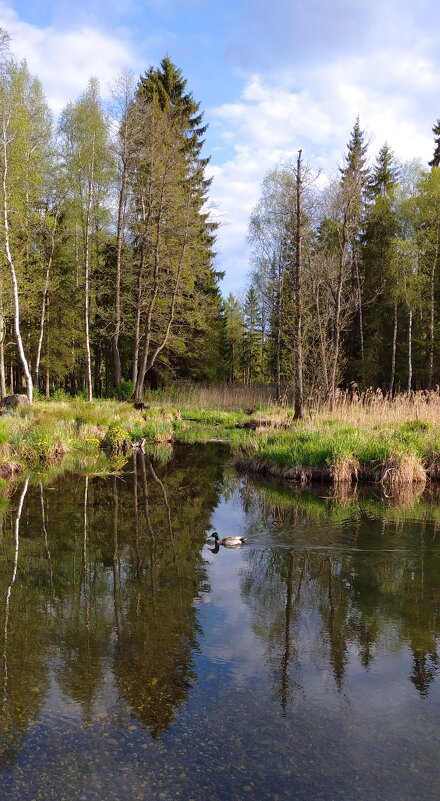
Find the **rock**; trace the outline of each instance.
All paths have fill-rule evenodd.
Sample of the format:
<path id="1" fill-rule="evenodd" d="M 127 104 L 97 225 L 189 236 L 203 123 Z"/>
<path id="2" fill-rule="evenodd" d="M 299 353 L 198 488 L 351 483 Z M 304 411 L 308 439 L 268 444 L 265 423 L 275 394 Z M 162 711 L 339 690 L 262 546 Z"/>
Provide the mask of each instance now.
<path id="1" fill-rule="evenodd" d="M 14 394 L 5 397 L 1 403 L 1 407 L 7 410 L 12 410 L 18 407 L 27 406 L 31 404 L 26 394 Z"/>

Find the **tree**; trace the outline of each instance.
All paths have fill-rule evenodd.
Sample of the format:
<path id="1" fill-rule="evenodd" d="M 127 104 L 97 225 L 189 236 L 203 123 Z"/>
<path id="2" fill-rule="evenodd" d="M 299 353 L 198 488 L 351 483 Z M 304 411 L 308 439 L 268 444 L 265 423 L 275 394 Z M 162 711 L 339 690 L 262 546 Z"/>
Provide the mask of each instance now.
<path id="1" fill-rule="evenodd" d="M 90 333 L 91 317 L 92 241 L 96 242 L 97 238 L 96 234 L 102 224 L 102 219 L 106 214 L 104 203 L 108 195 L 112 173 L 112 164 L 109 151 L 108 126 L 102 110 L 98 82 L 92 77 L 86 91 L 76 103 L 69 103 L 61 115 L 59 129 L 62 145 L 62 150 L 75 226 L 79 226 L 80 234 L 80 241 L 78 249 L 78 268 L 82 267 L 83 285 L 83 298 L 84 332 L 86 363 L 86 383 L 88 400 L 92 400 L 93 387 L 92 378 L 91 337 Z"/>
<path id="2" fill-rule="evenodd" d="M 360 249 L 359 245 L 363 214 L 366 188 L 368 184 L 369 172 L 367 165 L 367 144 L 365 140 L 365 133 L 361 130 L 358 116 L 353 127 L 347 147 L 347 152 L 345 158 L 345 164 L 340 168 L 341 178 L 341 188 L 346 195 L 351 197 L 350 204 L 350 222 L 351 232 L 348 247 L 351 257 L 353 277 L 357 288 L 357 308 L 359 319 L 359 336 L 360 356 L 362 363 L 364 359 L 364 336 L 363 311 L 362 282 L 360 260 Z"/>
<path id="3" fill-rule="evenodd" d="M 361 239 L 361 255 L 363 267 L 364 324 L 365 342 L 365 350 L 362 376 L 367 385 L 388 385 L 392 394 L 394 386 L 397 341 L 398 301 L 395 291 L 395 277 L 391 266 L 393 238 L 398 234 L 394 198 L 399 176 L 399 169 L 392 151 L 386 142 L 381 148 L 374 164 L 367 188 L 368 200 Z M 391 381 L 383 367 L 388 364 L 387 351 L 391 332 L 389 323 L 392 318 L 392 360 Z"/>
<path id="4" fill-rule="evenodd" d="M 113 147 L 117 163 L 117 212 L 115 254 L 114 263 L 114 298 L 113 330 L 111 338 L 114 370 L 114 379 L 117 391 L 119 392 L 122 375 L 121 359 L 119 347 L 119 343 L 123 322 L 122 291 L 122 276 L 124 256 L 126 249 L 126 225 L 127 210 L 130 188 L 130 175 L 135 157 L 136 138 L 140 135 L 135 126 L 139 120 L 133 109 L 135 90 L 133 74 L 128 71 L 122 71 L 113 88 L 113 111 L 118 123 L 118 129 L 113 143 Z"/>
<path id="5" fill-rule="evenodd" d="M 336 400 L 336 390 L 340 376 L 342 360 L 342 333 L 347 330 L 356 310 L 358 298 L 358 286 L 352 284 L 353 266 L 351 245 L 358 228 L 359 179 L 354 179 L 331 185 L 326 193 L 323 217 L 320 224 L 317 244 L 318 250 L 318 259 L 327 291 L 327 302 L 331 307 L 330 322 L 331 343 L 330 362 L 328 373 L 329 399 L 330 408 L 333 408 Z"/>
<path id="6" fill-rule="evenodd" d="M 287 324 L 285 309 L 286 305 L 287 281 L 289 266 L 289 244 L 291 237 L 291 219 L 294 212 L 292 174 L 286 169 L 279 167 L 268 172 L 263 181 L 261 189 L 261 197 L 251 216 L 249 227 L 249 239 L 252 249 L 251 259 L 254 267 L 252 278 L 253 285 L 257 287 L 262 299 L 262 308 L 267 308 L 264 316 L 268 319 L 269 331 L 269 347 L 268 360 L 271 367 L 270 372 L 275 382 L 277 400 L 281 397 L 283 380 L 292 374 L 287 372 L 286 360 L 282 358 L 286 352 Z"/>
<path id="7" fill-rule="evenodd" d="M 437 300 L 436 295 L 438 276 L 438 269 L 440 257 L 440 168 L 434 167 L 429 174 L 422 177 L 418 187 L 418 218 L 417 222 L 418 232 L 417 237 L 421 255 L 421 264 L 426 277 L 429 288 L 429 337 L 428 360 L 428 385 L 431 389 L 433 384 L 434 364 L 436 313 Z"/>
<path id="8" fill-rule="evenodd" d="M 421 169 L 418 162 L 409 162 L 402 167 L 401 178 L 397 189 L 395 202 L 397 221 L 397 235 L 392 242 L 392 259 L 398 295 L 407 308 L 408 337 L 407 378 L 407 393 L 411 394 L 413 383 L 413 335 L 414 313 L 416 309 L 420 307 L 425 289 L 425 276 L 421 268 L 420 251 L 417 235 L 418 201 L 418 187 L 421 176 Z"/>
<path id="9" fill-rule="evenodd" d="M 244 315 L 242 306 L 238 299 L 231 293 L 224 301 L 225 330 L 226 344 L 226 356 L 229 367 L 229 380 L 233 382 L 239 379 L 242 372 L 243 352 Z"/>
<path id="10" fill-rule="evenodd" d="M 433 169 L 440 166 L 440 117 L 432 128 L 434 135 L 435 147 L 433 156 L 432 160 L 428 162 L 429 166 Z"/>
<path id="11" fill-rule="evenodd" d="M 137 289 L 135 339 L 133 372 L 136 399 L 142 396 L 146 376 L 155 366 L 158 359 L 171 349 L 179 349 L 181 342 L 174 334 L 180 314 L 185 313 L 187 321 L 200 304 L 200 289 L 207 287 L 210 293 L 214 276 L 212 264 L 215 227 L 204 208 L 210 183 L 203 174 L 208 160 L 200 156 L 206 126 L 202 125 L 202 115 L 191 93 L 186 92 L 186 82 L 178 68 L 166 56 L 158 69 L 152 68 L 141 79 L 136 93 L 135 112 L 143 124 L 137 147 L 138 156 L 133 171 L 134 238 L 137 256 Z M 212 280 L 200 280 L 203 274 Z M 220 317 L 220 302 L 217 310 Z"/>
<path id="12" fill-rule="evenodd" d="M 1 64 L 0 70 L 0 152 L 1 200 L 2 210 L 0 228 L 1 245 L 10 274 L 14 330 L 20 361 L 26 380 L 28 398 L 32 403 L 33 387 L 29 355 L 25 353 L 22 331 L 21 307 L 22 303 L 21 296 L 28 291 L 28 297 L 35 295 L 34 286 L 36 261 L 33 234 L 41 215 L 51 139 L 51 119 L 39 81 L 31 76 L 25 62 L 19 64 L 10 56 L 6 56 Z M 5 389 L 3 347 L 1 354 L 2 393 Z M 3 291 L 1 302 L 1 316 L 4 320 Z"/>
<path id="13" fill-rule="evenodd" d="M 295 178 L 296 199 L 295 222 L 295 256 L 294 279 L 295 314 L 295 388 L 294 415 L 295 419 L 301 419 L 303 415 L 303 300 L 302 257 L 303 235 L 303 212 L 302 195 L 303 179 L 301 157 L 303 152 L 299 149 L 296 167 Z"/>
<path id="14" fill-rule="evenodd" d="M 244 320 L 244 330 L 242 344 L 242 348 L 244 383 L 251 384 L 262 380 L 263 367 L 262 360 L 261 326 L 260 321 L 260 310 L 258 296 L 255 288 L 251 285 L 247 292 L 243 306 Z"/>

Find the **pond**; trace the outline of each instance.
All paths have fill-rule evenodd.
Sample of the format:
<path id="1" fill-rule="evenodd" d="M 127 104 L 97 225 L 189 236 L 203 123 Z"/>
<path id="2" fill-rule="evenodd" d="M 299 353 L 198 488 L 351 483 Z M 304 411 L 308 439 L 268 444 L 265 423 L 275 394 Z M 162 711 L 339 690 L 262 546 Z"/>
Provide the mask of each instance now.
<path id="1" fill-rule="evenodd" d="M 439 657 L 440 615 L 440 507 L 433 499 L 413 498 L 401 507 L 378 495 L 332 499 L 326 487 L 300 492 L 236 475 L 224 445 L 176 448 L 174 459 L 164 464 L 137 453 L 119 476 L 65 475 L 47 482 L 33 478 L 17 486 L 11 499 L 0 508 L 0 799 L 11 801 L 63 801 L 180 799 L 184 801 L 311 800 L 423 801 L 437 797 L 440 778 L 440 704 Z M 250 538 L 240 550 L 215 549 L 205 543 L 212 526 L 223 535 L 239 534 Z"/>

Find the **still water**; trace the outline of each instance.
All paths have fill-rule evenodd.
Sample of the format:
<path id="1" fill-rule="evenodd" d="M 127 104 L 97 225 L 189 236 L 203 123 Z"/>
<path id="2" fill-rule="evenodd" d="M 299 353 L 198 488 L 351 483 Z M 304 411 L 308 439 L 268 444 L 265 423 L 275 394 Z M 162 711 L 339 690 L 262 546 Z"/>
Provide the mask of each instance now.
<path id="1" fill-rule="evenodd" d="M 65 475 L 48 483 L 33 479 L 17 487 L 11 499 L 0 508 L 0 801 L 63 801 L 179 799 L 183 801 L 312 800 L 424 801 L 437 798 L 440 784 L 440 699 L 439 662 L 440 610 L 440 507 L 428 499 L 409 499 L 400 507 L 380 498 L 329 500 L 326 487 L 305 493 L 257 483 L 235 474 L 224 446 L 177 448 L 174 460 L 162 465 L 138 453 L 120 476 Z M 250 536 L 243 549 L 211 551 L 205 540 L 211 526 L 222 533 Z"/>

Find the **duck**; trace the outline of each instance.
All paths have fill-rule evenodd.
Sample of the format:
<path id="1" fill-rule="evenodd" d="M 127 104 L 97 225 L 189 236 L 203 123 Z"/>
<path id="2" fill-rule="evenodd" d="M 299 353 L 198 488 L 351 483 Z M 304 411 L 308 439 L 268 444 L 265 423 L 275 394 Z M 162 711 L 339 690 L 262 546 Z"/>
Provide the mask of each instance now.
<path id="1" fill-rule="evenodd" d="M 216 546 L 222 545 L 222 546 L 231 548 L 240 547 L 245 543 L 247 538 L 236 536 L 227 536 L 221 539 L 219 533 L 214 531 L 210 536 L 215 540 Z"/>

